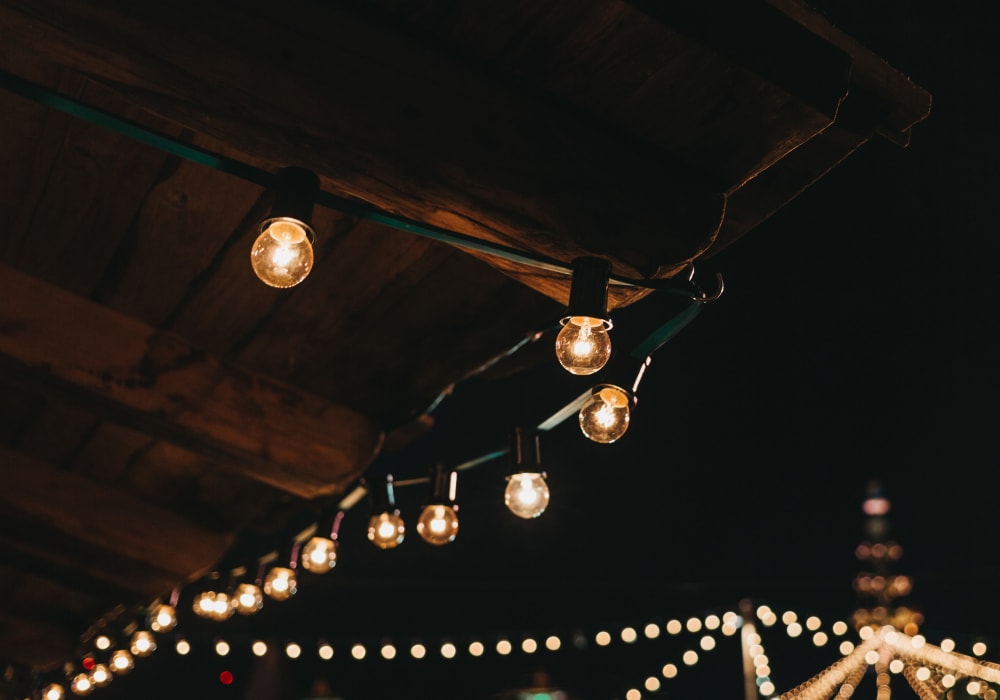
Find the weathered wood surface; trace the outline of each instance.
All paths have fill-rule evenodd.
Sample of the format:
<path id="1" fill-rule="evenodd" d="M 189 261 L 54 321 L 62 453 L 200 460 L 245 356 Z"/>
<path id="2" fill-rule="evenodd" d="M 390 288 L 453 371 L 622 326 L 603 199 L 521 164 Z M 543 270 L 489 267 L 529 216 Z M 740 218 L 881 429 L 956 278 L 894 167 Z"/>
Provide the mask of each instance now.
<path id="1" fill-rule="evenodd" d="M 9 379 L 58 395 L 72 403 L 85 402 L 111 419 L 240 466 L 247 475 L 304 498 L 340 492 L 344 483 L 362 472 L 378 452 L 382 432 L 371 421 L 354 411 L 264 377 L 229 369 L 181 339 L 31 278 L 15 270 L 4 268 L 0 274 L 0 363 Z"/>

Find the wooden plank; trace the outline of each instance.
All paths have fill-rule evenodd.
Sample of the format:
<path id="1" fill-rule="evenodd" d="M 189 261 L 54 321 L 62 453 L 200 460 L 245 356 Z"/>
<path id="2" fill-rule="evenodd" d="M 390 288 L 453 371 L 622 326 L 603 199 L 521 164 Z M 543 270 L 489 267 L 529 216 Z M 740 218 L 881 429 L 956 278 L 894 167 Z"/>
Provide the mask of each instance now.
<path id="1" fill-rule="evenodd" d="M 209 456 L 241 465 L 241 473 L 305 498 L 339 493 L 347 482 L 362 473 L 380 448 L 381 432 L 369 419 L 346 407 L 263 377 L 228 368 L 178 337 L 155 329 L 8 268 L 0 268 L 0 374 L 62 397 L 69 403 L 89 405 L 106 417 Z"/>
<path id="2" fill-rule="evenodd" d="M 121 90 L 138 104 L 263 163 L 301 165 L 319 173 L 326 187 L 422 222 L 568 260 L 583 254 L 605 254 L 625 272 L 681 264 L 715 234 L 722 217 L 724 196 L 694 183 L 690 170 L 621 139 L 617 131 L 530 97 L 440 52 L 334 4 L 292 2 L 294 7 L 234 3 L 131 6 L 126 14 L 97 3 L 7 0 L 0 9 L 0 19 L 20 50 L 84 72 Z M 286 51 L 261 53 L 279 27 Z"/>
<path id="3" fill-rule="evenodd" d="M 0 471 L 5 487 L 0 494 L 0 506 L 59 532 L 70 542 L 82 543 L 88 547 L 110 551 L 175 575 L 180 580 L 205 572 L 215 563 L 231 543 L 229 536 L 198 527 L 176 513 L 158 508 L 123 491 L 89 478 L 54 468 L 17 452 L 0 447 Z M 162 536 L 169 531 L 170 538 Z"/>

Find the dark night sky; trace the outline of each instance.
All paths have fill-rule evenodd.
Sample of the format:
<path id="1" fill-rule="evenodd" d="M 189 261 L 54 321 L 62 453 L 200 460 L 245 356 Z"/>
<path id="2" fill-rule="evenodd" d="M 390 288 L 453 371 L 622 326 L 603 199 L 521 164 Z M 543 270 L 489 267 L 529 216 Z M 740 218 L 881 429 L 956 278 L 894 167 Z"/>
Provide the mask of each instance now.
<path id="1" fill-rule="evenodd" d="M 378 552 L 364 540 L 363 506 L 347 514 L 341 532 L 341 564 L 322 580 L 308 579 L 294 600 L 265 608 L 255 627 L 237 622 L 217 633 L 310 639 L 433 636 L 586 629 L 734 608 L 742 597 L 832 617 L 849 615 L 857 602 L 849 584 L 858 567 L 852 551 L 863 536 L 862 498 L 869 480 L 880 479 L 893 502 L 892 530 L 906 551 L 900 569 L 914 577 L 913 604 L 925 612 L 927 638 L 983 636 L 994 640 L 993 660 L 1000 658 L 998 494 L 996 288 L 998 253 L 995 207 L 1000 191 L 1000 149 L 995 124 L 998 56 L 995 20 L 957 9 L 859 1 L 818 5 L 844 30 L 934 95 L 931 117 L 915 126 L 909 149 L 876 138 L 736 245 L 697 269 L 707 287 L 716 271 L 725 277 L 726 293 L 654 355 L 629 433 L 616 445 L 589 444 L 569 421 L 543 436 L 542 453 L 553 495 L 552 507 L 536 521 L 518 521 L 502 507 L 503 459 L 463 473 L 458 486 L 462 529 L 455 543 L 436 550 L 413 534 L 394 553 Z M 677 651 L 665 643 L 650 655 L 601 656 L 590 650 L 508 667 L 500 663 L 361 665 L 340 659 L 319 672 L 345 700 L 387 697 L 475 699 L 473 687 L 496 687 L 497 678 L 517 680 L 540 666 L 588 700 L 617 697 Z M 590 384 L 548 366 L 503 379 L 467 381 L 440 405 L 435 433 L 391 466 L 401 479 L 424 460 L 463 461 L 505 444 L 510 424 L 545 417 Z M 242 651 L 227 660 L 179 660 L 168 653 L 102 691 L 102 698 L 153 697 L 151 686 L 169 689 L 162 697 L 296 698 L 305 693 L 291 675 L 269 696 L 266 663 L 251 667 Z M 738 652 L 728 651 L 690 676 L 730 684 L 707 691 L 664 692 L 663 697 L 741 697 Z M 616 329 L 664 321 L 682 307 L 654 296 L 615 316 Z M 827 653 L 774 671 L 782 690 L 803 681 L 836 658 Z M 416 508 L 424 494 L 408 487 L 397 494 L 405 515 Z M 237 670 L 237 683 L 226 689 L 211 680 L 225 665 Z M 211 634 L 192 622 L 192 634 Z M 396 689 L 381 696 L 380 683 Z"/>

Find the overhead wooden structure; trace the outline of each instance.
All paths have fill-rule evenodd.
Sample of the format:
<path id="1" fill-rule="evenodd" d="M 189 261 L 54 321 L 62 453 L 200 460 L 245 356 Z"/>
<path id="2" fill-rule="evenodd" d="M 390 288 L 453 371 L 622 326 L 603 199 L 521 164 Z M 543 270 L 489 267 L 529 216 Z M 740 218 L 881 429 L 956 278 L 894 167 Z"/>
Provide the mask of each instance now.
<path id="1" fill-rule="evenodd" d="M 117 3 L 4 0 L 0 2 L 0 113 L 0 192 L 0 469 L 5 477 L 0 518 L 0 658 L 15 666 L 51 668 L 70 655 L 95 621 L 205 574 L 243 532 L 278 530 L 309 504 L 342 495 L 381 452 L 404 442 L 441 391 L 558 316 L 569 296 L 568 264 L 582 254 L 605 257 L 618 278 L 668 280 L 735 243 L 873 137 L 907 146 L 911 128 L 930 114 L 929 94 L 799 1 L 777 0 L 733 8 L 722 4 L 606 1 L 483 3 L 454 2 Z M 315 211 L 317 265 L 305 283 L 291 290 L 268 289 L 252 276 L 248 252 L 273 193 L 227 169 L 184 157 L 168 144 L 185 144 L 262 172 L 302 166 L 319 175 L 322 191 L 386 215 L 388 222 L 320 206 Z M 562 271 L 439 240 L 391 224 L 404 220 L 564 264 Z M 642 286 L 613 285 L 611 306 L 626 307 L 651 292 Z M 162 135 L 164 148 L 135 137 L 137 133 Z"/>

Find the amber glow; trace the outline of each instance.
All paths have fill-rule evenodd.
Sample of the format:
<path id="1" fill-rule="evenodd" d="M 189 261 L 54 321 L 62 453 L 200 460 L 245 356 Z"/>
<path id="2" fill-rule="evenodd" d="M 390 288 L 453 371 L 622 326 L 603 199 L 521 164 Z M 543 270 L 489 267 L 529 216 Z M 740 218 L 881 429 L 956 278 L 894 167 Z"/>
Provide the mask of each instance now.
<path id="1" fill-rule="evenodd" d="M 289 218 L 277 218 L 264 222 L 262 229 L 251 250 L 251 264 L 256 275 L 267 285 L 278 288 L 287 288 L 297 285 L 310 273 L 314 260 L 313 248 L 309 238 L 310 229 L 302 222 Z"/>
<path id="2" fill-rule="evenodd" d="M 369 522 L 367 534 L 370 541 L 381 549 L 391 549 L 402 543 L 405 537 L 405 523 L 397 511 L 387 511 L 372 516 Z"/>
<path id="3" fill-rule="evenodd" d="M 424 540 L 431 544 L 440 546 L 452 542 L 457 535 L 459 524 L 457 514 L 452 506 L 441 504 L 430 504 L 424 508 L 417 523 L 417 532 Z"/>
<path id="4" fill-rule="evenodd" d="M 608 332 L 609 325 L 604 320 L 587 316 L 572 316 L 566 319 L 556 339 L 555 350 L 558 361 L 569 372 L 576 375 L 587 375 L 595 373 L 604 367 L 611 355 L 611 344 Z"/>

